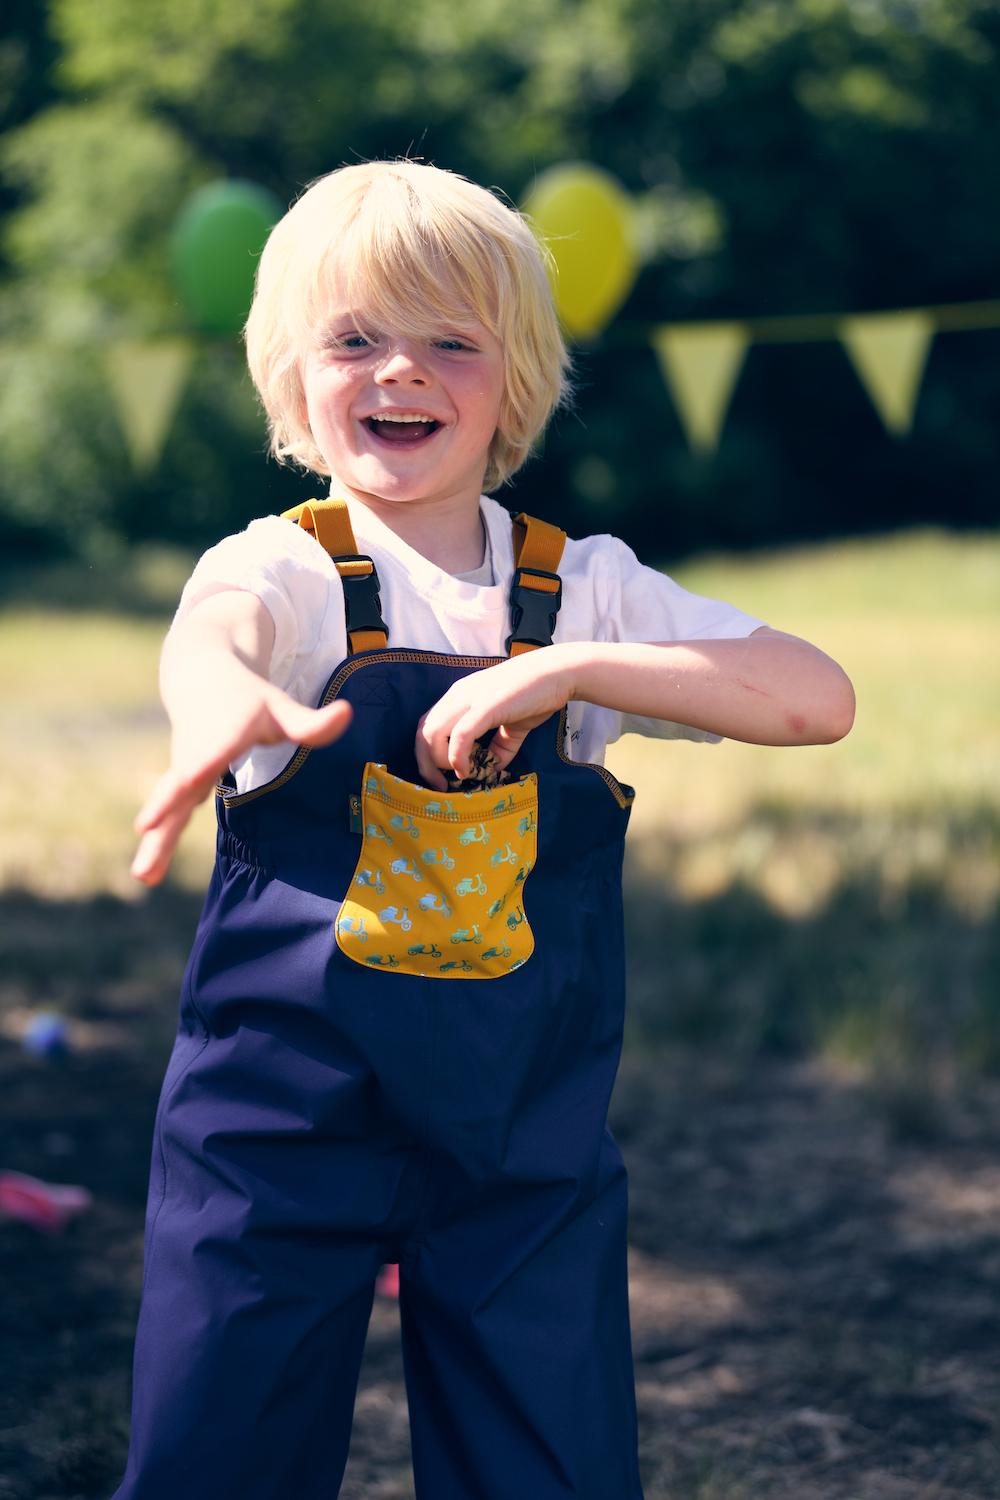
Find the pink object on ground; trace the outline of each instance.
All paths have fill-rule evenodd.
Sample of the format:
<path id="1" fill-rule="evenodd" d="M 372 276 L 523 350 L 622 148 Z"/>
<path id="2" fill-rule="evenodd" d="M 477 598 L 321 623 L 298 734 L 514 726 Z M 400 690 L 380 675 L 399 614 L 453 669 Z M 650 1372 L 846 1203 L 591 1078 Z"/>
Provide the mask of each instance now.
<path id="1" fill-rule="evenodd" d="M 399 1291 L 399 1270 L 398 1263 L 386 1263 L 380 1270 L 375 1287 L 376 1294 L 382 1295 L 398 1299 Z"/>
<path id="2" fill-rule="evenodd" d="M 10 1170 L 0 1171 L 0 1211 L 25 1222 L 44 1232 L 59 1232 L 73 1215 L 89 1207 L 93 1201 L 91 1193 L 85 1188 L 73 1185 L 47 1183 L 29 1175 Z"/>

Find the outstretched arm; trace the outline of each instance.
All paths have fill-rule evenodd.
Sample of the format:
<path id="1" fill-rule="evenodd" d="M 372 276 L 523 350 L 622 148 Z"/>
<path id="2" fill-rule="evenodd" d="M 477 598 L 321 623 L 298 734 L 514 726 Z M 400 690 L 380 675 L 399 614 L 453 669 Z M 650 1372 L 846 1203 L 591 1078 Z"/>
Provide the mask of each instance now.
<path id="1" fill-rule="evenodd" d="M 255 744 L 273 744 L 288 739 L 300 744 L 321 745 L 338 738 L 352 719 L 348 703 L 334 702 L 319 711 L 303 706 L 266 679 L 274 640 L 274 624 L 265 606 L 250 592 L 232 589 L 215 593 L 196 604 L 168 631 L 160 658 L 160 692 L 172 726 L 170 763 L 133 823 L 141 840 L 129 872 L 147 886 L 163 880 L 182 832 L 197 805 L 208 797 L 232 760 Z"/>

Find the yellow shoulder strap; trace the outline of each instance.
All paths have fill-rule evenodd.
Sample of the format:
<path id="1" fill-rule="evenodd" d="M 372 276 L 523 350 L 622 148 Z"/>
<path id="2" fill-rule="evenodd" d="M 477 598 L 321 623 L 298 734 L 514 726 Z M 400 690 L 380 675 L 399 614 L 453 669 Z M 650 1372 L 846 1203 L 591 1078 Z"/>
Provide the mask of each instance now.
<path id="1" fill-rule="evenodd" d="M 515 569 L 511 591 L 512 632 L 507 641 L 508 655 L 514 656 L 551 642 L 551 634 L 561 601 L 561 582 L 557 570 L 568 534 L 561 528 L 522 512 L 512 518 Z M 538 638 L 534 639 L 518 639 L 518 630 Z"/>
<path id="2" fill-rule="evenodd" d="M 359 554 L 345 499 L 339 498 L 309 500 L 281 513 L 282 517 L 296 522 L 322 545 L 334 562 L 343 581 L 349 652 L 353 654 L 363 650 L 387 647 L 388 632 L 381 615 L 375 568 L 371 558 Z M 373 578 L 374 586 L 361 581 Z"/>
<path id="3" fill-rule="evenodd" d="M 332 557 L 356 555 L 358 551 L 346 503 L 343 499 L 311 499 L 281 513 L 283 517 L 297 522 L 300 527 L 315 537 Z"/>
<path id="4" fill-rule="evenodd" d="M 514 516 L 512 524 L 516 565 L 555 573 L 558 569 L 567 536 L 566 530 L 522 512 Z M 545 591 L 554 592 L 557 585 L 551 584 Z"/>
<path id="5" fill-rule="evenodd" d="M 515 570 L 511 590 L 512 631 L 506 643 L 512 657 L 550 642 L 555 618 L 561 602 L 561 582 L 557 571 L 567 536 L 563 529 L 522 512 L 512 518 Z M 344 583 L 350 652 L 387 647 L 388 632 L 381 618 L 377 589 L 356 594 L 355 617 L 362 616 L 357 625 L 352 624 L 352 582 L 373 577 L 375 569 L 371 559 L 359 554 L 344 499 L 311 499 L 281 513 L 283 518 L 296 522 L 323 546 L 336 565 Z M 518 630 L 534 638 L 518 638 Z"/>

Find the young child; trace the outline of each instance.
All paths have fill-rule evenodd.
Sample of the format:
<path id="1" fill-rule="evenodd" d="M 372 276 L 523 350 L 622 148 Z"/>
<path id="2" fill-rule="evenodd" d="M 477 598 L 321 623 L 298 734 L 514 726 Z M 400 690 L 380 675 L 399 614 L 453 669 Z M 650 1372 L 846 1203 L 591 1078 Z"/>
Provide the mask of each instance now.
<path id="1" fill-rule="evenodd" d="M 623 1036 L 624 970 L 621 864 L 633 794 L 602 765 L 605 746 L 623 733 L 789 745 L 836 741 L 851 728 L 854 692 L 842 669 L 820 650 L 723 602 L 687 592 L 610 534 L 570 540 L 557 526 L 509 512 L 491 495 L 520 468 L 553 411 L 569 399 L 569 367 L 537 242 L 519 213 L 461 176 L 409 160 L 348 165 L 315 181 L 273 230 L 261 258 L 246 338 L 250 370 L 269 418 L 272 454 L 330 478 L 329 498 L 258 519 L 205 552 L 186 585 L 162 653 L 161 686 L 172 729 L 170 766 L 137 818 L 136 879 L 160 882 L 194 805 L 215 794 L 217 857 L 183 982 L 176 1039 L 155 1119 L 128 1466 L 114 1500 L 333 1500 L 341 1486 L 376 1273 L 395 1261 L 417 1500 L 641 1500 L 626 1268 L 628 1179 L 606 1119 Z"/>

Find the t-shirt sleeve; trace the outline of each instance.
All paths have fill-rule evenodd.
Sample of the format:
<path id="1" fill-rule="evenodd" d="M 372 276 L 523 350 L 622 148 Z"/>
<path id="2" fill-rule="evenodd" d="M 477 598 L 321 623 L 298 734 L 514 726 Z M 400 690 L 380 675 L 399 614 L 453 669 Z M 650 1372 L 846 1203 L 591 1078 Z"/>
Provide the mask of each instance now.
<path id="1" fill-rule="evenodd" d="M 294 673 L 299 659 L 315 650 L 330 601 L 329 558 L 310 536 L 280 516 L 269 516 L 252 521 L 244 531 L 227 536 L 203 553 L 183 588 L 174 617 L 174 623 L 202 599 L 231 588 L 251 592 L 261 600 L 274 622 L 275 636 L 268 674 L 269 680 L 284 687 Z"/>
<path id="2" fill-rule="evenodd" d="M 604 556 L 605 568 L 598 570 L 598 605 L 602 640 L 621 642 L 656 642 L 707 639 L 743 638 L 767 623 L 728 602 L 688 591 L 667 574 L 640 562 L 634 551 L 618 538 L 608 537 Z M 667 739 L 682 738 L 710 744 L 720 743 L 723 736 L 695 727 L 657 718 L 611 711 L 609 743 L 629 732 Z M 600 580 L 604 582 L 604 598 L 600 592 Z"/>

